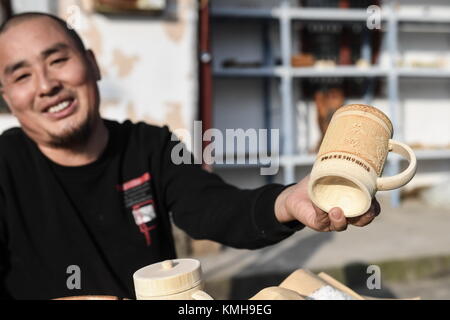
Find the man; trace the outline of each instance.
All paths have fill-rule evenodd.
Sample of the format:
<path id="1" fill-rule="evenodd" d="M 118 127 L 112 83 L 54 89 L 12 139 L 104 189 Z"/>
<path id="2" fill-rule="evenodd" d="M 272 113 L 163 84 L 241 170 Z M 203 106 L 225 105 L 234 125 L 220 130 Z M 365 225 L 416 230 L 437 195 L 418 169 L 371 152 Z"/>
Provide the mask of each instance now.
<path id="1" fill-rule="evenodd" d="M 0 30 L 0 74 L 1 92 L 11 111 L 19 121 L 22 127 L 8 130 L 0 138 L 0 287 L 4 297 L 46 299 L 72 295 L 103 294 L 134 298 L 132 273 L 143 266 L 175 257 L 169 212 L 173 214 L 173 221 L 193 237 L 211 239 L 237 248 L 258 248 L 279 242 L 305 226 L 318 231 L 343 231 L 349 223 L 359 226 L 368 225 L 380 211 L 375 199 L 369 212 L 358 218 L 346 219 L 339 207 L 327 214 L 315 207 L 307 196 L 307 178 L 289 187 L 273 184 L 253 190 L 242 190 L 224 183 L 218 176 L 206 172 L 196 165 L 174 165 L 170 158 L 171 150 L 175 145 L 167 128 L 159 128 L 145 124 L 119 123 L 102 119 L 99 112 L 100 99 L 97 84 L 101 75 L 93 53 L 85 48 L 75 32 L 67 28 L 63 20 L 47 15 L 29 13 L 12 17 Z M 68 279 L 67 268 L 80 268 L 82 281 L 74 289 Z"/>

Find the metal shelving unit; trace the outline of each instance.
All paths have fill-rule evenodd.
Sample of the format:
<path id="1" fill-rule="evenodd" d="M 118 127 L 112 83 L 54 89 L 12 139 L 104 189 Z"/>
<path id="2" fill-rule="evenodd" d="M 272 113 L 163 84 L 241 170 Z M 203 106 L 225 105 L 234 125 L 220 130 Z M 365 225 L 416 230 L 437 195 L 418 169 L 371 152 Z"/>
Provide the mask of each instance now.
<path id="1" fill-rule="evenodd" d="M 388 70 L 376 67 L 365 68 L 346 66 L 335 66 L 337 67 L 329 68 L 306 67 L 300 68 L 290 67 L 290 71 L 292 78 L 307 78 L 330 77 L 384 77 L 388 75 Z M 247 68 L 243 69 L 237 68 L 223 68 L 214 70 L 214 75 L 224 77 L 276 77 L 281 78 L 286 70 L 282 67 L 267 68 L 261 67 L 263 68 Z"/>
<path id="2" fill-rule="evenodd" d="M 445 70 L 434 68 L 400 68 L 399 67 L 398 72 L 399 77 L 406 78 L 444 78 L 450 79 L 450 69 Z"/>
<path id="3" fill-rule="evenodd" d="M 315 161 L 315 155 L 309 154 L 299 154 L 296 149 L 296 127 L 294 123 L 295 111 L 293 80 L 307 78 L 321 78 L 325 77 L 342 78 L 356 77 L 361 78 L 372 78 L 376 77 L 385 79 L 387 88 L 387 99 L 396 139 L 404 141 L 403 126 L 399 104 L 399 82 L 405 78 L 450 78 L 450 70 L 427 69 L 398 67 L 396 59 L 398 49 L 399 25 L 404 22 L 413 23 L 429 23 L 433 24 L 450 23 L 450 17 L 438 16 L 440 17 L 398 14 L 395 9 L 396 1 L 388 1 L 383 5 L 381 19 L 389 62 L 384 68 L 376 66 L 364 68 L 349 66 L 339 66 L 331 68 L 319 68 L 313 67 L 295 68 L 291 66 L 292 46 L 292 24 L 296 21 L 330 21 L 339 22 L 366 21 L 368 17 L 367 11 L 362 9 L 338 9 L 306 8 L 290 7 L 290 0 L 280 0 L 279 7 L 266 9 L 234 8 L 218 8 L 212 11 L 212 17 L 217 18 L 248 19 L 268 19 L 278 21 L 279 25 L 279 31 L 281 59 L 281 65 L 274 67 L 250 68 L 222 68 L 213 70 L 216 77 L 250 77 L 277 78 L 280 82 L 280 92 L 282 112 L 282 154 L 280 158 L 280 165 L 283 169 L 283 179 L 286 184 L 296 182 L 295 170 L 296 166 L 309 166 Z M 417 150 L 417 156 L 419 160 L 445 159 L 450 157 L 450 150 Z M 399 172 L 402 161 L 400 157 L 393 156 L 388 159 L 386 171 L 391 175 Z M 400 202 L 400 190 L 393 190 L 391 194 L 391 201 L 393 206 L 398 206 Z"/>
<path id="4" fill-rule="evenodd" d="M 367 17 L 367 11 L 363 9 L 354 9 L 314 8 L 298 8 L 289 6 L 289 1 L 282 1 L 280 7 L 270 9 L 256 8 L 219 8 L 212 11 L 213 17 L 230 18 L 279 19 L 286 18 L 290 20 L 313 21 L 366 21 Z M 285 11 L 286 5 L 289 10 Z"/>

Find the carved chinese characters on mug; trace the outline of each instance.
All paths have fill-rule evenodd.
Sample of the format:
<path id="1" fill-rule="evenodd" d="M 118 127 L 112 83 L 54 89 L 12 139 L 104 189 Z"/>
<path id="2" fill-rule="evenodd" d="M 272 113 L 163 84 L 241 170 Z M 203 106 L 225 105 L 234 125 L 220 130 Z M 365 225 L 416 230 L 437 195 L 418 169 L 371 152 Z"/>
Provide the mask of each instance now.
<path id="1" fill-rule="evenodd" d="M 362 107 L 343 113 L 336 112 L 335 116 L 340 121 L 332 121 L 329 126 L 319 152 L 319 158 L 323 161 L 331 158 L 336 159 L 341 159 L 353 162 L 357 161 L 363 167 L 369 166 L 380 176 L 385 162 L 388 149 L 388 141 L 392 134 L 392 132 L 388 125 L 376 115 L 372 113 L 366 113 L 364 109 Z M 360 159 L 356 160 L 352 155 Z"/>

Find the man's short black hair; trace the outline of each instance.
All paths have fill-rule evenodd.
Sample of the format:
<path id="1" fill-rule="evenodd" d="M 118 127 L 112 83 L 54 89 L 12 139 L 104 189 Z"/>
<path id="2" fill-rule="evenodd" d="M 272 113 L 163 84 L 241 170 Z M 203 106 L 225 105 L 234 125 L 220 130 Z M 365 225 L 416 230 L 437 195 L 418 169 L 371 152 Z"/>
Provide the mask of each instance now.
<path id="1" fill-rule="evenodd" d="M 82 40 L 75 30 L 68 25 L 66 21 L 56 16 L 50 14 L 39 12 L 23 12 L 25 13 L 16 14 L 12 16 L 2 23 L 0 27 L 0 35 L 5 32 L 11 27 L 19 23 L 36 18 L 46 17 L 51 19 L 61 26 L 62 30 L 73 40 L 77 48 L 83 54 L 86 50 L 84 44 Z"/>

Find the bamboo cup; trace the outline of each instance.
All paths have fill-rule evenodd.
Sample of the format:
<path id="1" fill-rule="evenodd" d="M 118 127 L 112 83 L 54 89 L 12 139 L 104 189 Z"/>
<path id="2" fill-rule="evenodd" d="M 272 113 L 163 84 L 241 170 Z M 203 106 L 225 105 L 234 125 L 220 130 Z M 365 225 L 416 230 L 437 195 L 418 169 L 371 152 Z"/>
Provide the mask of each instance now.
<path id="1" fill-rule="evenodd" d="M 334 207 L 341 207 L 346 217 L 354 217 L 365 213 L 370 207 L 372 198 L 378 190 L 390 190 L 400 188 L 409 182 L 415 175 L 417 163 L 414 153 L 409 146 L 391 139 L 393 135 L 393 127 L 391 122 L 385 114 L 374 107 L 360 104 L 354 104 L 340 107 L 333 116 L 326 132 L 311 172 L 308 189 L 309 195 L 314 204 L 328 213 Z M 389 152 L 397 153 L 407 159 L 409 163 L 405 171 L 390 177 L 381 177 L 386 158 Z"/>
<path id="2" fill-rule="evenodd" d="M 213 300 L 213 298 L 203 291 L 203 286 L 200 262 L 195 259 L 175 259 L 161 262 L 146 266 L 136 271 L 133 275 L 136 297 L 137 300 Z"/>

